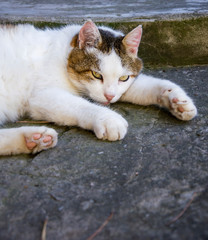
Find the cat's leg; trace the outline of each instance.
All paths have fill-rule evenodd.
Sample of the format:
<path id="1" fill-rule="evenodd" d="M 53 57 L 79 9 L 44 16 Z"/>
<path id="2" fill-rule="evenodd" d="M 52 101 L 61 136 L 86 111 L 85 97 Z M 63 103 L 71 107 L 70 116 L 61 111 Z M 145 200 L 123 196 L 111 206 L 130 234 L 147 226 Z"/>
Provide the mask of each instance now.
<path id="1" fill-rule="evenodd" d="M 129 102 L 141 105 L 146 105 L 155 104 L 166 108 L 175 116 L 179 119 L 184 120 L 190 120 L 196 116 L 197 110 L 192 100 L 181 87 L 176 84 L 172 82 L 167 80 L 163 80 L 141 74 L 134 82 L 127 91 L 121 98 L 121 101 Z"/>
<path id="2" fill-rule="evenodd" d="M 46 149 L 54 147 L 57 143 L 57 135 L 56 131 L 50 128 L 44 127 L 19 127 L 21 128 L 1 129 L 0 132 L 0 155 L 9 155 L 13 154 L 30 153 L 36 153 Z"/>
<path id="3" fill-rule="evenodd" d="M 112 141 L 120 140 L 126 135 L 127 131 L 128 124 L 122 116 L 106 107 L 97 105 L 86 100 L 78 96 L 73 95 L 68 92 L 64 90 L 55 88 L 44 90 L 34 93 L 33 98 L 32 96 L 29 103 L 30 105 L 30 113 L 32 118 L 51 121 L 61 125 L 78 126 L 82 128 L 95 131 L 96 136 L 100 139 L 106 139 Z"/>

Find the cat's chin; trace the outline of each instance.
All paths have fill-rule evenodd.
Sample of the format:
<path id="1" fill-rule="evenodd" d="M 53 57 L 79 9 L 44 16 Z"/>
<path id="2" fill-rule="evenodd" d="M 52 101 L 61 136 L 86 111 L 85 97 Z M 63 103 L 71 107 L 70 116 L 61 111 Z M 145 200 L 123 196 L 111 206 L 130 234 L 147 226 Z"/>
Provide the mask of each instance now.
<path id="1" fill-rule="evenodd" d="M 99 103 L 105 106 L 107 106 L 111 104 L 117 102 L 115 101 L 109 101 L 111 102 L 107 101 L 108 102 L 101 102 Z"/>
<path id="2" fill-rule="evenodd" d="M 107 106 L 111 104 L 110 102 L 101 102 L 102 105 Z"/>

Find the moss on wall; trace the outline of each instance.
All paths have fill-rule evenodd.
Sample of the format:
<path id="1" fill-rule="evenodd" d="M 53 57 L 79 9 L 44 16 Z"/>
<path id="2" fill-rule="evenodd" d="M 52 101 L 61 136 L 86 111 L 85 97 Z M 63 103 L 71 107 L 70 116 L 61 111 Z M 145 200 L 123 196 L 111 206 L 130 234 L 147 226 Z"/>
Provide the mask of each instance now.
<path id="1" fill-rule="evenodd" d="M 107 22 L 97 23 L 100 25 L 106 25 L 112 27 L 112 28 L 122 30 L 125 34 L 140 24 L 142 24 L 143 28 L 143 35 L 139 50 L 139 55 L 143 60 L 145 68 L 151 68 L 169 66 L 177 66 L 200 65 L 208 64 L 208 17 L 198 17 L 198 18 L 175 20 L 161 20 L 150 22 L 152 21 L 120 22 Z M 64 24 L 57 23 L 51 22 L 28 22 L 33 24 L 39 28 L 44 28 L 46 27 L 55 28 L 63 26 Z"/>
<path id="2" fill-rule="evenodd" d="M 107 25 L 116 29 L 120 29 L 127 33 L 129 31 L 135 27 L 139 24 L 143 24 L 143 35 L 142 40 L 139 51 L 139 56 L 143 59 L 145 67 L 177 66 L 197 65 L 201 65 L 208 64 L 208 17 L 204 17 L 202 18 L 195 18 L 186 20 L 174 21 L 169 21 L 139 22 L 129 23 L 125 22 L 115 23 L 106 23 Z"/>

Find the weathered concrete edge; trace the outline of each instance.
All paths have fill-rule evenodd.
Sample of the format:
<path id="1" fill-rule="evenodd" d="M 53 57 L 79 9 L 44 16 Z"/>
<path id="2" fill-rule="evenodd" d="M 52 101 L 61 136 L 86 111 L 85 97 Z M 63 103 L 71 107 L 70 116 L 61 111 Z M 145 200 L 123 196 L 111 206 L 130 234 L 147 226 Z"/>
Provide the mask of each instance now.
<path id="1" fill-rule="evenodd" d="M 139 56 L 143 59 L 145 68 L 169 67 L 170 66 L 177 67 L 182 66 L 203 65 L 208 64 L 208 15 L 197 15 L 192 14 L 188 15 L 176 15 L 166 16 L 147 18 L 146 19 L 142 18 L 120 19 L 119 20 L 115 19 L 93 19 L 97 24 L 110 26 L 115 29 L 120 29 L 126 33 L 141 23 L 143 26 L 143 36 L 139 51 Z M 41 17 L 28 18 L 12 17 L 4 18 L 0 17 L 0 23 L 31 23 L 38 27 L 59 27 L 67 23 L 83 23 L 84 19 L 74 19 L 74 20 L 58 18 L 53 19 L 45 17 L 39 18 Z"/>
<path id="2" fill-rule="evenodd" d="M 206 12 L 202 13 L 194 12 L 195 13 L 190 13 L 168 14 L 152 15 L 144 16 L 146 15 L 135 17 L 120 17 L 122 16 L 116 17 L 90 17 L 93 21 L 98 22 L 105 22 L 109 23 L 116 22 L 131 22 L 140 21 L 145 22 L 164 21 L 168 21 L 175 20 L 179 21 L 182 20 L 186 20 L 194 18 L 198 18 L 207 17 L 208 15 L 208 9 Z M 87 17 L 79 16 L 76 17 L 68 15 L 67 17 L 59 15 L 60 16 L 49 16 L 47 15 L 43 16 L 29 15 L 31 16 L 10 15 L 2 15 L 4 16 L 0 16 L 0 21 L 3 22 L 40 22 L 57 23 L 61 24 L 76 23 L 81 24 L 85 21 L 86 21 Z"/>

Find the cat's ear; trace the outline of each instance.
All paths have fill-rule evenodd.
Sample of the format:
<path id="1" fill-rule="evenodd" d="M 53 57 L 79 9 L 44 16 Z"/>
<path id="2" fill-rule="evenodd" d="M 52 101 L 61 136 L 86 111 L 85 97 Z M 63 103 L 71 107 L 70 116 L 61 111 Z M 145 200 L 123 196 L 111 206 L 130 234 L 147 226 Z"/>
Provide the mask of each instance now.
<path id="1" fill-rule="evenodd" d="M 90 20 L 88 20 L 82 27 L 80 30 L 78 38 L 79 48 L 82 49 L 86 47 L 97 47 L 101 42 L 102 41 L 100 33 L 96 25 Z"/>
<path id="2" fill-rule="evenodd" d="M 122 41 L 127 51 L 127 53 L 135 57 L 137 56 L 139 44 L 140 44 L 142 33 L 142 26 L 140 25 L 134 29 L 124 37 L 123 41 Z"/>

